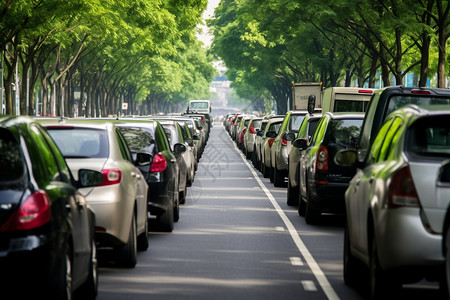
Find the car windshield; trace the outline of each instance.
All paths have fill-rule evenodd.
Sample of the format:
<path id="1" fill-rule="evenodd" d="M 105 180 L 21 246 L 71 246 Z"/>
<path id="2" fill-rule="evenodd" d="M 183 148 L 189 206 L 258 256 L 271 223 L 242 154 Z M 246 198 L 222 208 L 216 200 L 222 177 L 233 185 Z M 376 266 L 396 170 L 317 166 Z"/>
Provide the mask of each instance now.
<path id="1" fill-rule="evenodd" d="M 107 132 L 104 130 L 85 128 L 74 128 L 70 127 L 66 128 L 62 127 L 63 128 L 47 128 L 47 130 L 55 142 L 65 158 L 104 158 L 108 157 L 109 149 Z"/>
<path id="2" fill-rule="evenodd" d="M 20 147 L 16 139 L 12 135 L 9 130 L 4 128 L 0 128 L 0 170 L 8 170 L 6 171 L 0 172 L 0 186 L 9 186 L 14 183 L 21 179 L 25 172 L 25 166 L 21 152 Z"/>
<path id="3" fill-rule="evenodd" d="M 399 108 L 409 104 L 413 104 L 418 106 L 441 105 L 450 105 L 450 98 L 438 97 L 415 96 L 407 95 L 396 95 L 398 96 L 393 96 L 389 99 L 389 103 L 388 110 L 386 116 L 395 110 Z"/>
<path id="4" fill-rule="evenodd" d="M 208 109 L 208 103 L 206 102 L 191 102 L 190 105 L 190 109 L 194 110 L 197 109 Z"/>
<path id="5" fill-rule="evenodd" d="M 407 139 L 406 146 L 408 152 L 416 155 L 439 158 L 440 157 L 450 157 L 450 124 L 448 121 L 448 116 L 442 116 L 438 117 L 434 116 L 435 117 L 429 117 L 418 120 L 409 130 L 411 138 Z"/>

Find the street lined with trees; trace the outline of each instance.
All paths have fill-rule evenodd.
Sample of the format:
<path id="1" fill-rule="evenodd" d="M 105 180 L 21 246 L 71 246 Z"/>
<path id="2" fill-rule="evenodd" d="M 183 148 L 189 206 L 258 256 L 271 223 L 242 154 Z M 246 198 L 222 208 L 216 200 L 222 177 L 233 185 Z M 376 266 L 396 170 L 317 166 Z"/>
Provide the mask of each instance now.
<path id="1" fill-rule="evenodd" d="M 201 14 L 206 8 L 207 0 L 170 1 L 148 0 L 128 1 L 71 0 L 67 1 L 49 0 L 7 0 L 0 3 L 0 47 L 4 72 L 3 83 L 5 94 L 4 114 L 34 115 L 85 116 L 89 117 L 113 115 L 120 111 L 123 103 L 128 103 L 128 114 L 138 114 L 137 103 L 143 104 L 141 113 L 169 112 L 176 110 L 189 98 L 204 98 L 209 96 L 209 85 L 215 72 L 211 60 L 196 37 L 197 25 L 202 22 Z M 15 102 L 17 95 L 20 105 L 16 107 Z M 38 106 L 35 99 L 40 99 Z"/>

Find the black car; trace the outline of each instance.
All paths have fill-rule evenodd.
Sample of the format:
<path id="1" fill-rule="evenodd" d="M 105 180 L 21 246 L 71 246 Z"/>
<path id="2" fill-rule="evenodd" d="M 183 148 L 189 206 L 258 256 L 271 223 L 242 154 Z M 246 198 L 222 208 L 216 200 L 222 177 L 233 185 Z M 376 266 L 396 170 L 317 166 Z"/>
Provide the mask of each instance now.
<path id="1" fill-rule="evenodd" d="M 53 140 L 42 127 L 30 118 L 6 116 L 0 118 L 0 200 L 0 280 L 3 294 L 10 287 L 16 298 L 71 299 L 73 293 L 76 289 L 88 299 L 96 298 L 98 281 L 96 247 L 94 238 L 95 216 L 84 198 L 77 189 L 83 187 L 93 186 L 103 181 L 103 175 L 99 172 L 82 169 L 78 173 L 80 180 L 75 181 L 62 155 Z"/>
<path id="2" fill-rule="evenodd" d="M 349 185 L 349 182 L 356 172 L 356 168 L 339 166 L 334 162 L 334 157 L 339 150 L 353 148 L 359 137 L 360 130 L 364 119 L 364 113 L 336 113 L 326 112 L 320 120 L 310 144 L 306 139 L 297 139 L 293 144 L 301 149 L 306 149 L 309 143 L 309 148 L 301 159 L 299 169 L 301 198 L 299 202 L 299 214 L 305 216 L 305 219 L 308 224 L 318 223 L 321 213 L 345 213 L 345 207 L 344 200 L 345 192 Z"/>
<path id="3" fill-rule="evenodd" d="M 148 192 L 148 209 L 151 215 L 157 216 L 158 224 L 164 231 L 171 232 L 174 227 L 174 222 L 179 221 L 179 207 L 180 201 L 184 201 L 185 194 L 179 192 L 179 168 L 176 160 L 176 156 L 185 151 L 185 146 L 181 144 L 176 145 L 174 150 L 175 154 L 171 151 L 170 144 L 163 128 L 158 121 L 151 120 L 136 122 L 120 123 L 116 126 L 121 130 L 133 156 L 139 153 L 148 153 L 148 158 L 142 157 L 138 159 L 139 162 L 138 167 L 145 178 L 149 187 Z"/>

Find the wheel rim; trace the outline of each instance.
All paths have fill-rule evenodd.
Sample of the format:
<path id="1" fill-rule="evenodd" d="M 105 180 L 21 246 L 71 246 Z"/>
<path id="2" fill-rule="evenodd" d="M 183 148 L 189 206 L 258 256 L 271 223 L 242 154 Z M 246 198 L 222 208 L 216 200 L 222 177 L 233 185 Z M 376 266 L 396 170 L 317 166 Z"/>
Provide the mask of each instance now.
<path id="1" fill-rule="evenodd" d="M 66 269 L 65 267 L 66 273 L 65 275 L 66 279 L 66 291 L 67 299 L 72 299 L 72 285 L 71 266 L 71 262 L 69 254 L 67 252 L 65 259 Z"/>

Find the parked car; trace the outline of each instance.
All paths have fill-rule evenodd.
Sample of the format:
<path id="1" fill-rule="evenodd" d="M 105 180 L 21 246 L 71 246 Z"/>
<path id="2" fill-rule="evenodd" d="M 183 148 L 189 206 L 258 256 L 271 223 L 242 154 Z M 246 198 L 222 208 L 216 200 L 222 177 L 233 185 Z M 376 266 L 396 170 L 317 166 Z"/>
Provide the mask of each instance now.
<path id="1" fill-rule="evenodd" d="M 357 172 L 351 181 L 345 197 L 346 211 L 345 243 L 344 252 L 344 278 L 346 283 L 351 285 L 355 283 L 360 275 L 359 262 L 367 266 L 370 273 L 370 294 L 372 298 L 382 298 L 386 291 L 400 288 L 401 284 L 417 282 L 424 278 L 428 280 L 442 280 L 444 272 L 444 257 L 442 249 L 442 233 L 445 213 L 450 199 L 446 198 L 443 204 L 437 196 L 436 184 L 441 164 L 450 157 L 450 105 L 421 107 L 410 105 L 399 109 L 390 114 L 381 127 L 369 149 L 367 159 L 362 163 L 357 162 L 357 152 L 353 150 L 342 151 L 335 158 L 339 164 L 349 166 L 359 165 Z"/>
<path id="2" fill-rule="evenodd" d="M 183 144 L 176 144 L 173 154 L 170 145 L 163 128 L 158 121 L 150 120 L 145 121 L 122 123 L 117 124 L 129 146 L 132 154 L 139 162 L 138 167 L 145 179 L 149 187 L 148 192 L 148 210 L 150 214 L 156 216 L 159 227 L 164 231 L 171 232 L 174 227 L 174 222 L 179 221 L 179 204 L 184 202 L 186 198 L 180 199 L 180 197 L 185 197 L 184 193 L 179 193 L 179 168 L 176 162 L 176 156 L 187 150 Z M 141 155 L 138 159 L 137 155 L 140 153 L 144 153 L 148 155 Z"/>
<path id="3" fill-rule="evenodd" d="M 264 116 L 261 122 L 261 126 L 259 131 L 256 133 L 255 142 L 255 154 L 256 154 L 254 167 L 255 165 L 256 169 L 262 172 L 262 167 L 261 163 L 262 159 L 261 157 L 262 147 L 265 137 L 264 135 L 266 126 L 268 124 L 269 118 L 268 116 Z"/>
<path id="4" fill-rule="evenodd" d="M 234 142 L 236 142 L 236 137 L 238 137 L 238 131 L 239 125 L 241 121 L 244 116 L 243 114 L 237 114 L 235 119 L 234 122 L 231 127 L 231 137 Z"/>
<path id="5" fill-rule="evenodd" d="M 299 214 L 305 216 L 305 219 L 308 224 L 313 224 L 318 222 L 322 213 L 344 213 L 344 195 L 351 179 L 356 171 L 355 167 L 345 166 L 338 166 L 334 161 L 334 157 L 339 150 L 346 149 L 353 149 L 355 143 L 359 136 L 362 123 L 364 119 L 364 113 L 333 113 L 329 112 L 324 114 L 320 120 L 310 144 L 306 139 L 299 139 L 299 149 L 311 148 L 305 154 L 300 163 L 300 184 L 301 198 L 299 201 Z"/>
<path id="6" fill-rule="evenodd" d="M 186 151 L 179 153 L 177 151 L 176 160 L 180 170 L 179 177 L 179 185 L 180 199 L 185 199 L 187 192 L 187 188 L 189 185 L 189 181 L 193 175 L 193 167 L 191 155 L 189 151 L 187 143 L 185 143 L 179 124 L 175 121 L 161 120 L 160 123 L 163 127 L 168 139 L 170 145 L 173 152 L 178 148 L 177 144 L 181 144 L 186 147 Z"/>
<path id="7" fill-rule="evenodd" d="M 93 208 L 96 214 L 96 239 L 99 247 L 113 248 L 117 253 L 116 261 L 121 265 L 127 267 L 134 267 L 137 262 L 137 250 L 146 250 L 148 246 L 147 192 L 148 186 L 142 174 L 136 166 L 130 151 L 120 130 L 112 123 L 105 120 L 64 120 L 56 124 L 42 121 L 47 131 L 54 140 L 74 174 L 86 166 L 103 174 L 103 182 L 98 186 L 80 189 L 81 193 L 86 197 L 87 201 Z"/>
<path id="8" fill-rule="evenodd" d="M 314 134 L 320 119 L 322 115 L 320 112 L 315 114 L 307 114 L 303 120 L 301 125 L 297 133 L 287 133 L 285 137 L 286 141 L 292 141 L 292 147 L 289 153 L 288 158 L 288 177 L 287 200 L 287 205 L 292 206 L 298 206 L 299 202 L 299 187 L 300 183 L 299 164 L 301 157 L 304 157 L 306 149 L 301 149 L 297 143 L 296 139 L 305 139 L 309 143 Z"/>
<path id="9" fill-rule="evenodd" d="M 276 116 L 269 118 L 269 122 L 266 126 L 265 132 L 262 134 L 264 141 L 261 148 L 262 168 L 262 173 L 265 178 L 271 178 L 271 182 L 273 182 L 273 173 L 271 176 L 271 162 L 270 149 L 275 138 L 283 122 L 284 116 Z"/>
<path id="10" fill-rule="evenodd" d="M 291 133 L 297 133 L 303 120 L 308 112 L 305 110 L 297 110 L 293 111 L 288 111 L 285 116 L 282 124 L 275 138 L 270 150 L 271 160 L 271 169 L 273 173 L 273 182 L 275 187 L 280 187 L 285 186 L 285 180 L 288 174 L 288 156 L 290 151 L 292 147 L 291 142 L 285 139 L 286 134 Z"/>
<path id="11" fill-rule="evenodd" d="M 447 208 L 446 209 L 443 228 L 442 251 L 445 258 L 444 268 L 445 276 L 444 283 L 445 293 L 448 298 L 450 295 L 450 207 L 449 203 L 450 195 L 450 160 L 445 160 L 441 165 L 438 174 L 436 186 L 437 190 L 437 203 L 441 204 L 441 207 Z"/>
<path id="12" fill-rule="evenodd" d="M 238 132 L 238 136 L 236 142 L 237 145 L 240 150 L 245 154 L 244 143 L 244 136 L 249 127 L 249 123 L 252 117 L 255 117 L 252 115 L 245 115 L 241 121 L 241 123 L 239 126 Z"/>
<path id="13" fill-rule="evenodd" d="M 40 125 L 30 118 L 22 117 L 2 116 L 0 120 L 0 149 L 2 154 L 0 159 L 0 277 L 3 294 L 20 299 L 34 298 L 53 299 L 71 299 L 75 290 L 85 298 L 92 299 L 96 297 L 98 284 L 97 261 L 97 253 L 94 234 L 95 230 L 95 215 L 92 209 L 78 189 L 97 185 L 103 181 L 103 175 L 99 172 L 80 168 L 77 172 L 79 180 L 75 180 L 58 148 L 50 137 Z"/>
<path id="14" fill-rule="evenodd" d="M 254 164 L 255 164 L 255 147 L 256 133 L 260 130 L 262 119 L 261 117 L 252 117 L 249 122 L 248 127 L 248 128 L 244 134 L 243 143 L 244 154 L 245 154 L 247 158 L 251 159 Z"/>

